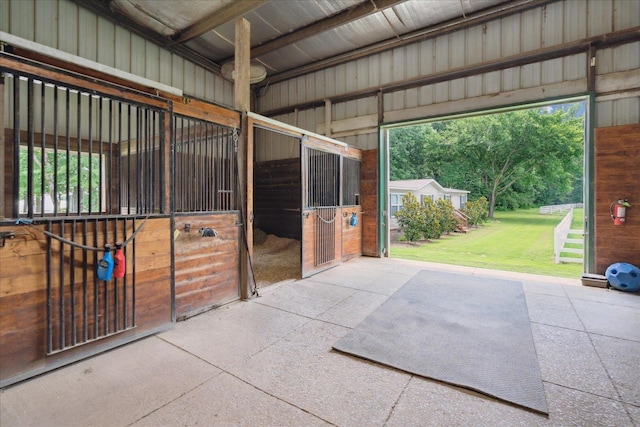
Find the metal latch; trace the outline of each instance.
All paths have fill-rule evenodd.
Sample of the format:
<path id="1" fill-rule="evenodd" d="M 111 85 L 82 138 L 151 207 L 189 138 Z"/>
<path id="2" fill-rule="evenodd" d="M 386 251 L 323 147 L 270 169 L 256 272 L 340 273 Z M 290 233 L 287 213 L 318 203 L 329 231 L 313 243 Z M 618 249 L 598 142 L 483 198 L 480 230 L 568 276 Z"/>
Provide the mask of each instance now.
<path id="1" fill-rule="evenodd" d="M 10 231 L 8 232 L 0 232 L 0 248 L 4 247 L 6 239 L 14 239 L 16 236 L 14 232 Z"/>

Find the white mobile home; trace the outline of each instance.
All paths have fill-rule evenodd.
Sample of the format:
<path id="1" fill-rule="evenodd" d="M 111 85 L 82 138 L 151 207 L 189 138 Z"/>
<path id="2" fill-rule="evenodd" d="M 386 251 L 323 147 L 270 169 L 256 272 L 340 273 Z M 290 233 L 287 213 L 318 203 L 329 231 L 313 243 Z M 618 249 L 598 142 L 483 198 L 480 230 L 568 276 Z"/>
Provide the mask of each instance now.
<path id="1" fill-rule="evenodd" d="M 442 186 L 434 179 L 417 179 L 415 180 L 398 180 L 389 182 L 389 200 L 390 224 L 391 228 L 397 228 L 397 221 L 394 213 L 402 207 L 402 198 L 405 193 L 413 193 L 422 205 L 427 197 L 433 201 L 440 199 L 451 200 L 455 209 L 463 209 L 466 204 L 469 191 L 456 189 L 446 188 Z"/>

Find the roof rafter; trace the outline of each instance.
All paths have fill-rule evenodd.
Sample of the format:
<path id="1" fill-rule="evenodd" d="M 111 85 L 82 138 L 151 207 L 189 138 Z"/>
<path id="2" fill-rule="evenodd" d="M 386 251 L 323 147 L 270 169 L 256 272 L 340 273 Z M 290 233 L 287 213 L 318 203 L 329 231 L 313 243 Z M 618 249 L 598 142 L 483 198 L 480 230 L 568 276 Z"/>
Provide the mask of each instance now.
<path id="1" fill-rule="evenodd" d="M 171 38 L 176 43 L 183 43 L 198 37 L 209 31 L 237 18 L 241 17 L 263 5 L 268 0 L 233 0 L 221 8 L 216 10 L 189 26 L 180 31 Z"/>
<path id="2" fill-rule="evenodd" d="M 383 10 L 408 0 L 366 0 L 352 7 L 327 18 L 312 23 L 298 30 L 288 33 L 270 41 L 262 44 L 251 49 L 251 57 L 255 58 L 275 50 L 340 26 Z M 221 63 L 227 62 L 224 59 Z"/>
<path id="3" fill-rule="evenodd" d="M 556 2 L 561 0 L 512 0 L 512 1 L 488 8 L 462 18 L 458 18 L 429 27 L 420 29 L 403 35 L 399 37 L 395 37 L 311 63 L 271 75 L 265 81 L 255 86 L 257 88 L 327 68 L 409 44 L 431 38 L 465 28 L 508 16 L 548 4 Z"/>

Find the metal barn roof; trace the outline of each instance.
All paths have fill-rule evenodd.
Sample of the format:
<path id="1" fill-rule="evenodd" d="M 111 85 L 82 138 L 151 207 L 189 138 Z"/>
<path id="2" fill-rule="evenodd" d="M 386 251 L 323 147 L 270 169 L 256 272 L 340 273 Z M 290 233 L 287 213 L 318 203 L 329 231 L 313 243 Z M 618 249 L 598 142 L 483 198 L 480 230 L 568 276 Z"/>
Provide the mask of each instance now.
<path id="1" fill-rule="evenodd" d="M 265 67 L 270 80 L 287 78 L 336 64 L 356 55 L 367 55 L 426 37 L 431 33 L 493 17 L 540 5 L 550 0 L 275 0 L 73 0 L 113 20 L 165 47 L 215 71 L 234 58 L 235 19 L 245 17 L 251 25 L 251 58 Z"/>

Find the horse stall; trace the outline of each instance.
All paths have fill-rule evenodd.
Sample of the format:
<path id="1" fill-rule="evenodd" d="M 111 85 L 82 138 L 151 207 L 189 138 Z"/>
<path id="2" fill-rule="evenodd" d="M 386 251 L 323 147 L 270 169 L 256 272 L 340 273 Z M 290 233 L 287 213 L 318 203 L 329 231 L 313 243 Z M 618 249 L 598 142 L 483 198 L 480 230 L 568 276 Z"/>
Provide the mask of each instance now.
<path id="1" fill-rule="evenodd" d="M 240 253 L 242 241 L 237 159 L 240 113 L 195 100 L 152 95 L 4 53 L 0 55 L 1 138 L 0 151 L 2 197 L 0 201 L 0 388 L 172 327 L 179 320 L 240 298 Z"/>
<path id="2" fill-rule="evenodd" d="M 249 128 L 254 130 L 252 135 L 253 151 L 253 197 L 252 203 L 254 216 L 253 263 L 258 284 L 263 286 L 287 278 L 306 277 L 337 265 L 343 261 L 362 254 L 362 228 L 359 222 L 363 212 L 360 204 L 361 152 L 341 142 L 263 117 L 249 112 Z M 275 241 L 274 250 L 262 250 L 263 239 Z M 268 265 L 275 265 L 274 280 L 269 280 Z M 288 267 L 286 277 L 282 277 L 284 265 Z M 262 259 L 266 254 L 268 261 Z M 284 249 L 278 254 L 278 248 Z"/>

